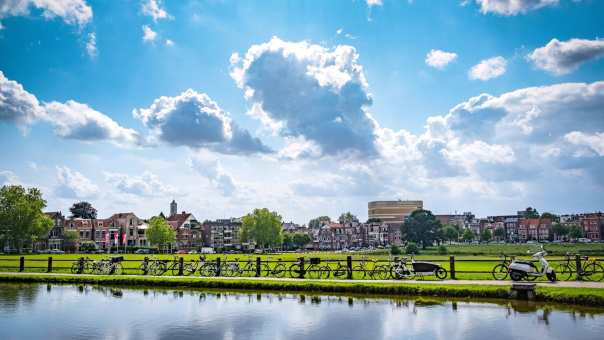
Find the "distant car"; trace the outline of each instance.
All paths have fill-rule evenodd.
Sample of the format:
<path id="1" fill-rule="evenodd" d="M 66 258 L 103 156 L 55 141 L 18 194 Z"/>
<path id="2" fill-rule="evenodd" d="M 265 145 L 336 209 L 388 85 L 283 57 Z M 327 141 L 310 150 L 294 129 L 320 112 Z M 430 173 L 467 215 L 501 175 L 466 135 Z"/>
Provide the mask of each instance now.
<path id="1" fill-rule="evenodd" d="M 185 250 L 179 250 L 174 253 L 178 254 L 187 254 L 187 251 Z"/>
<path id="2" fill-rule="evenodd" d="M 198 251 L 196 250 L 191 250 L 187 253 L 190 254 L 198 254 Z"/>
<path id="3" fill-rule="evenodd" d="M 137 250 L 133 253 L 138 254 L 150 254 L 150 250 L 148 249 L 144 249 L 142 248 Z"/>
<path id="4" fill-rule="evenodd" d="M 525 243 L 529 244 L 533 244 L 537 243 L 537 242 L 533 240 L 530 240 Z"/>
<path id="5" fill-rule="evenodd" d="M 585 238 L 580 238 L 579 237 L 578 242 L 583 243 L 591 243 L 592 241 L 591 239 Z"/>
<path id="6" fill-rule="evenodd" d="M 49 250 L 48 253 L 53 254 L 64 254 L 66 253 L 62 250 L 58 249 L 51 249 L 53 250 Z"/>

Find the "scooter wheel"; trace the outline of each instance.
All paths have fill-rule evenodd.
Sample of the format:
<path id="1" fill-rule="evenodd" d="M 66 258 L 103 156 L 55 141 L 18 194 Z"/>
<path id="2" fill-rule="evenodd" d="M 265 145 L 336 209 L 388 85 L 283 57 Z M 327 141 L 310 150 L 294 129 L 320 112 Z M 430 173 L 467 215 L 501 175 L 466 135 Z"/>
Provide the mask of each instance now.
<path id="1" fill-rule="evenodd" d="M 524 274 L 517 271 L 512 271 L 510 274 L 511 279 L 514 281 L 521 281 L 523 279 L 524 275 Z"/>
<path id="2" fill-rule="evenodd" d="M 556 282 L 557 278 L 556 279 L 556 274 L 553 270 L 551 273 L 547 273 L 546 275 L 550 282 Z"/>

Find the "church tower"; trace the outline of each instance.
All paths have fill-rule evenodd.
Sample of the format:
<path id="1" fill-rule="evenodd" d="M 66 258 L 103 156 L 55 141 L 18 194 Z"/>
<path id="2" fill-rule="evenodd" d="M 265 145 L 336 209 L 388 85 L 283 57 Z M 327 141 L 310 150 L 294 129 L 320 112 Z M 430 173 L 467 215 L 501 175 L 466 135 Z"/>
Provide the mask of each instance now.
<path id="1" fill-rule="evenodd" d="M 177 209 L 177 204 L 174 199 L 170 204 L 170 217 L 171 217 L 177 214 L 178 210 Z"/>

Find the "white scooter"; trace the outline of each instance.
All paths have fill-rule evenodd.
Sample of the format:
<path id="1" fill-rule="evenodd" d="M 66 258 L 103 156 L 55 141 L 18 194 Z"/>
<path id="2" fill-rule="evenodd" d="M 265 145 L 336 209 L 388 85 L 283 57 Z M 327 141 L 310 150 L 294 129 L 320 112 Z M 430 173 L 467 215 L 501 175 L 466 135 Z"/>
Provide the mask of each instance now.
<path id="1" fill-rule="evenodd" d="M 531 280 L 539 277 L 546 276 L 550 282 L 556 282 L 556 275 L 554 270 L 550 266 L 545 257 L 547 253 L 541 244 L 541 250 L 531 256 L 538 259 L 541 265 L 541 269 L 540 271 L 532 261 L 525 261 L 515 260 L 510 264 L 509 269 L 510 276 L 513 281 L 519 281 L 525 279 Z"/>

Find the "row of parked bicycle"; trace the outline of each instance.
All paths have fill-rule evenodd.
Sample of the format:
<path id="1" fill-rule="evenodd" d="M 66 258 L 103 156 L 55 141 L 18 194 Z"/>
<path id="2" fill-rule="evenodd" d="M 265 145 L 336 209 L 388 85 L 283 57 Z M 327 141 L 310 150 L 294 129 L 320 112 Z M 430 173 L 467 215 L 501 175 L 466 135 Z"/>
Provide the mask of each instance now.
<path id="1" fill-rule="evenodd" d="M 301 259 L 292 264 L 281 260 L 273 261 L 268 260 L 257 263 L 255 259 L 249 257 L 246 261 L 240 262 L 236 259 L 219 262 L 209 261 L 201 255 L 198 260 L 183 262 L 181 267 L 181 258 L 175 256 L 172 260 L 153 258 L 145 258 L 138 267 L 138 272 L 144 275 L 148 274 L 158 276 L 166 274 L 189 276 L 195 274 L 205 277 L 222 276 L 230 277 L 251 276 L 288 277 L 297 278 L 326 279 L 331 277 L 343 279 L 349 277 L 354 273 L 361 279 L 410 279 L 429 275 L 433 275 L 440 279 L 446 279 L 448 270 L 437 264 L 423 261 L 415 261 L 413 255 L 409 258 L 394 259 L 389 263 L 383 263 L 363 258 L 350 268 L 346 261 L 338 261 L 330 263 L 321 262 L 320 258 L 312 258 L 304 263 Z M 71 272 L 75 274 L 89 274 L 118 275 L 123 274 L 122 256 L 105 259 L 95 260 L 85 257 L 80 258 L 72 264 Z"/>

